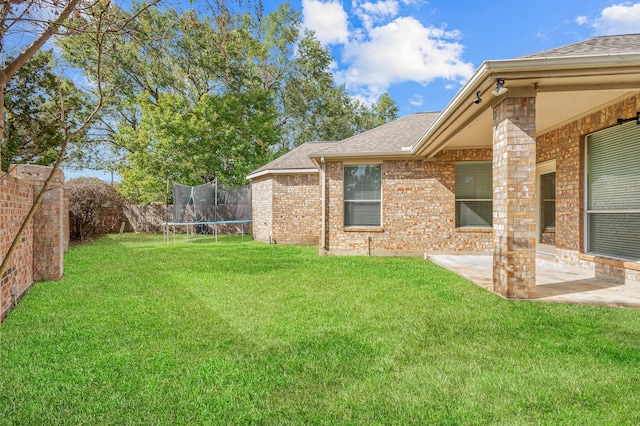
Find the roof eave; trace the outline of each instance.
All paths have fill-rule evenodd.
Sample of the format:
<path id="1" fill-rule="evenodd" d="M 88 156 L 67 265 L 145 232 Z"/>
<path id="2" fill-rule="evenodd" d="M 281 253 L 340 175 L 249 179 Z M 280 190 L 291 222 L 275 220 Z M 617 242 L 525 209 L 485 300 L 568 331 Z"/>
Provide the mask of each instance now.
<path id="1" fill-rule="evenodd" d="M 314 159 L 323 158 L 326 160 L 352 159 L 357 158 L 378 158 L 382 157 L 387 158 L 412 158 L 415 156 L 408 151 L 392 151 L 370 152 L 363 151 L 363 152 L 335 153 L 327 153 L 309 154 L 313 162 Z"/>
<path id="2" fill-rule="evenodd" d="M 272 174 L 273 175 L 296 174 L 303 174 L 316 173 L 319 171 L 315 168 L 306 168 L 304 169 L 268 169 L 252 173 L 246 176 L 246 179 L 249 180 L 257 178 L 263 176 Z"/>
<path id="3" fill-rule="evenodd" d="M 507 79 L 564 76 L 570 76 L 569 71 L 575 71 L 577 75 L 586 71 L 593 72 L 599 70 L 611 72 L 612 70 L 625 68 L 632 72 L 635 67 L 640 67 L 640 54 L 632 53 L 628 54 L 618 54 L 586 56 L 531 58 L 485 61 L 481 65 L 427 130 L 417 143 L 412 146 L 411 153 L 415 155 L 425 155 L 429 148 L 430 141 L 436 132 L 444 125 L 451 120 L 451 117 L 463 107 L 467 109 L 479 90 L 483 94 L 488 90 L 492 89 L 496 78 L 503 78 Z M 479 111 L 491 106 L 490 102 L 480 106 Z M 429 151 L 429 155 L 434 155 L 439 149 Z"/>

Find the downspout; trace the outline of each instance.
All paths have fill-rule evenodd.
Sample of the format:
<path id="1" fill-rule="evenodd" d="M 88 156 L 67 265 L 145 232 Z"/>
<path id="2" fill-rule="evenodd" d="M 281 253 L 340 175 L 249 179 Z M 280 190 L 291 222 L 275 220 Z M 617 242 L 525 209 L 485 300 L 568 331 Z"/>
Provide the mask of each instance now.
<path id="1" fill-rule="evenodd" d="M 326 250 L 326 238 L 325 234 L 326 226 L 326 178 L 325 161 L 324 157 L 320 157 L 321 169 L 321 194 L 322 202 L 321 225 L 321 237 L 320 246 L 322 250 Z"/>

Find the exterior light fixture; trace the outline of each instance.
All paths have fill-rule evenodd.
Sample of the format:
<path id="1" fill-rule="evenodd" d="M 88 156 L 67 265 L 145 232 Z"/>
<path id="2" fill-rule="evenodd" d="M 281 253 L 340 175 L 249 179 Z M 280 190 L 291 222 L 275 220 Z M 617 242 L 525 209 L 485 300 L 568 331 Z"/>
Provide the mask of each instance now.
<path id="1" fill-rule="evenodd" d="M 623 119 L 624 118 L 618 118 L 617 120 L 617 124 L 620 125 L 626 123 L 626 122 L 635 121 L 637 125 L 640 125 L 640 111 L 638 111 L 636 117 L 627 118 Z"/>
<path id="2" fill-rule="evenodd" d="M 500 96 L 508 91 L 508 89 L 504 87 L 504 83 L 505 83 L 504 79 L 497 79 L 496 82 L 496 89 L 491 92 L 492 94 L 496 96 Z"/>
<path id="3" fill-rule="evenodd" d="M 476 93 L 476 97 L 473 101 L 474 104 L 479 104 L 483 101 L 482 100 L 480 97 L 481 91 L 477 91 Z"/>

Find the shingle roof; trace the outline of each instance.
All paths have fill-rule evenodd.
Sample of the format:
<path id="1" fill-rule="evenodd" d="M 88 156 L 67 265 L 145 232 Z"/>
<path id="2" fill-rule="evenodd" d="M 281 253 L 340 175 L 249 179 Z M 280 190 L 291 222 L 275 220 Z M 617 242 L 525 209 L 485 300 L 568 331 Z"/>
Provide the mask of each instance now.
<path id="1" fill-rule="evenodd" d="M 313 152 L 314 156 L 319 156 L 319 154 L 355 154 L 360 153 L 364 154 L 379 153 L 397 153 L 403 151 L 403 147 L 410 147 L 417 143 L 429 127 L 436 119 L 440 114 L 436 112 L 428 112 L 426 113 L 415 113 L 346 139 L 326 147 L 321 151 L 317 151 Z"/>
<path id="2" fill-rule="evenodd" d="M 315 166 L 309 158 L 309 154 L 315 151 L 321 150 L 325 148 L 327 144 L 332 144 L 336 142 L 307 142 L 284 154 L 276 159 L 252 172 L 251 175 L 269 170 L 273 171 L 282 170 L 315 169 Z"/>
<path id="3" fill-rule="evenodd" d="M 521 57 L 522 59 L 531 58 L 544 58 L 561 57 L 584 56 L 593 56 L 632 53 L 640 53 L 640 34 L 627 34 L 625 35 L 603 36 L 593 38 L 580 42 L 551 49 Z"/>

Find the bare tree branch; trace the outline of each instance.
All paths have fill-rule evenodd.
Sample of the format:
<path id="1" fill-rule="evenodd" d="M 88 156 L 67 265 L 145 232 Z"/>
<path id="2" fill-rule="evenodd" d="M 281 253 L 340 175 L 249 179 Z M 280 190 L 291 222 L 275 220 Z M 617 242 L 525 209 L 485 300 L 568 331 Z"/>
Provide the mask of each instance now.
<path id="1" fill-rule="evenodd" d="M 49 174 L 22 223 L 0 265 L 0 278 L 4 275 L 8 268 L 13 254 L 21 242 L 21 238 L 43 200 L 60 165 L 64 161 L 69 142 L 86 131 L 97 116 L 102 108 L 106 99 L 102 84 L 102 61 L 104 52 L 105 40 L 108 35 L 121 32 L 144 11 L 160 0 L 155 0 L 148 4 L 135 14 L 114 28 L 109 28 L 106 16 L 111 5 L 111 0 L 108 0 L 100 12 L 96 34 L 97 61 L 96 68 L 97 101 L 93 110 L 80 126 L 72 130 L 69 125 L 65 124 L 65 113 L 64 102 L 61 102 L 61 108 L 60 117 L 65 136 L 56 160 Z M 0 69 L 0 148 L 2 148 L 4 124 L 4 95 L 7 82 L 57 31 L 79 4 L 81 0 L 70 0 L 57 18 L 49 24 L 39 37 L 1 71 Z M 14 4 L 18 4 L 26 0 L 10 0 Z M 2 12 L 4 14 L 8 3 L 4 2 Z M 0 291 L 0 306 L 2 306 L 2 295 Z M 0 34 L 1 39 L 4 34 Z M 62 90 L 60 94 L 62 99 Z"/>
<path id="2" fill-rule="evenodd" d="M 69 2 L 56 19 L 50 23 L 47 27 L 33 43 L 29 46 L 5 67 L 4 70 L 0 71 L 0 85 L 3 89 L 7 80 L 11 78 L 24 63 L 29 59 L 56 33 L 58 29 L 65 21 L 73 11 L 81 0 L 69 0 Z"/>

